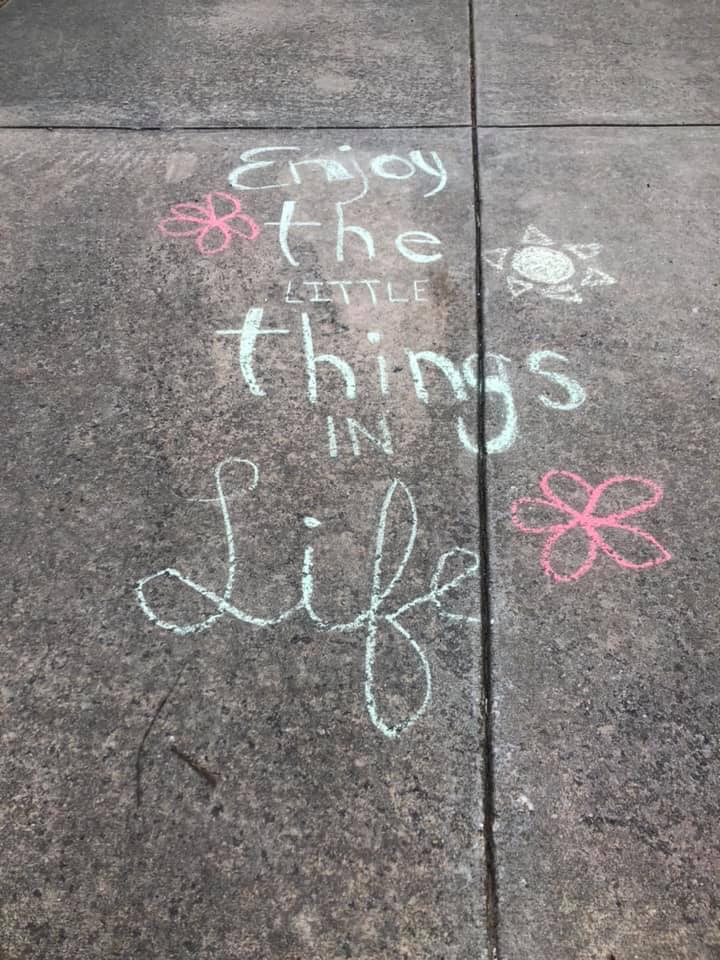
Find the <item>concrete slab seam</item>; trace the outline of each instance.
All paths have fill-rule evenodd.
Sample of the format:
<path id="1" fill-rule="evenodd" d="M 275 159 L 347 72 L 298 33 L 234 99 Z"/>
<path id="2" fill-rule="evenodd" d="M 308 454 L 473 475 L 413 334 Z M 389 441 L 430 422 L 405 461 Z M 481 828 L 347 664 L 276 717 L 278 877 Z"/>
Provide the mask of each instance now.
<path id="1" fill-rule="evenodd" d="M 480 163 L 477 124 L 476 46 L 474 0 L 468 0 L 470 55 L 470 98 L 472 129 L 473 191 L 475 229 L 475 300 L 477 349 L 481 388 L 477 392 L 477 423 L 478 437 L 477 482 L 479 581 L 481 618 L 480 631 L 483 701 L 483 824 L 485 859 L 485 896 L 488 955 L 491 960 L 500 960 L 497 917 L 498 910 L 496 862 L 494 840 L 494 795 L 492 653 L 491 602 L 489 576 L 489 545 L 488 541 L 489 513 L 487 486 L 485 419 L 485 380 L 484 367 L 485 349 L 484 326 L 482 240 L 482 202 L 480 184 Z"/>

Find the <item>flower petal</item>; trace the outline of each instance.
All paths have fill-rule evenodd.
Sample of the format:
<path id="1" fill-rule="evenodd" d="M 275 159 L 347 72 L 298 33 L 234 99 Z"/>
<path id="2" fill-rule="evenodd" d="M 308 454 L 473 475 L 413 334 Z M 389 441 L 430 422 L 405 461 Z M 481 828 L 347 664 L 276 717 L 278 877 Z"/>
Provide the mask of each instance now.
<path id="1" fill-rule="evenodd" d="M 175 219 L 201 223 L 206 223 L 213 218 L 212 207 L 195 202 L 183 202 L 171 206 L 171 212 Z"/>
<path id="2" fill-rule="evenodd" d="M 224 228 L 222 224 L 217 225 L 204 229 L 196 240 L 196 244 L 200 252 L 205 255 L 214 255 L 227 249 L 231 241 L 231 234 L 229 230 Z"/>
<path id="3" fill-rule="evenodd" d="M 239 214 L 242 208 L 240 200 L 236 197 L 225 192 L 220 191 L 216 191 L 206 195 L 206 201 L 208 210 L 212 217 L 219 219 L 225 219 L 233 217 Z"/>
<path id="4" fill-rule="evenodd" d="M 553 492 L 551 484 L 558 480 L 563 480 L 571 484 L 571 494 L 575 497 L 579 497 L 583 505 L 590 502 L 594 489 L 590 484 L 577 474 L 567 471 L 554 469 L 547 472 L 541 479 L 539 485 L 542 492 L 550 502 L 567 513 L 574 515 L 587 507 L 577 507 L 567 502 L 557 493 Z"/>
<path id="5" fill-rule="evenodd" d="M 596 527 L 592 534 L 592 539 L 603 552 L 622 568 L 633 570 L 645 570 L 662 564 L 671 559 L 672 555 L 650 534 L 638 528 L 618 523 L 613 523 L 600 528 L 603 533 L 602 537 Z M 645 542 L 641 545 L 636 542 L 633 546 L 644 547 L 648 544 L 651 549 L 651 554 L 646 560 L 638 561 L 629 559 L 607 543 L 606 537 L 609 530 L 623 531 L 625 535 L 630 535 L 633 539 L 637 538 Z M 648 552 L 645 548 L 643 552 Z"/>
<path id="6" fill-rule="evenodd" d="M 568 526 L 567 519 L 567 514 L 556 505 L 543 499 L 523 497 L 513 502 L 511 509 L 511 516 L 513 524 L 523 533 L 532 534 L 552 533 L 559 528 Z M 550 521 L 544 524 L 542 520 Z"/>
<path id="7" fill-rule="evenodd" d="M 616 476 L 608 479 L 595 488 L 587 507 L 587 512 L 593 514 L 596 519 L 611 523 L 648 510 L 658 504 L 662 498 L 663 494 L 662 488 L 657 484 L 645 478 L 634 476 Z M 639 491 L 633 489 L 632 484 L 636 484 L 643 488 L 645 494 L 649 491 L 650 495 L 628 507 L 605 514 L 598 512 L 597 508 L 603 495 L 607 493 L 618 493 L 618 488 L 624 486 L 622 493 L 625 500 L 637 501 Z"/>
<path id="8" fill-rule="evenodd" d="M 233 233 L 248 240 L 254 240 L 260 234 L 260 229 L 257 223 L 250 217 L 244 214 L 239 213 L 223 218 L 223 222 L 226 228 Z M 239 220 L 248 226 L 249 232 L 247 233 L 235 225 Z"/>
<path id="9" fill-rule="evenodd" d="M 188 221 L 181 221 L 174 218 L 168 218 L 159 222 L 158 229 L 165 235 L 173 237 L 193 237 L 198 235 L 204 228 L 201 223 L 194 226 L 188 226 Z"/>
<path id="10" fill-rule="evenodd" d="M 556 531 L 547 538 L 541 554 L 540 562 L 545 573 L 557 582 L 564 583 L 576 581 L 591 569 L 597 556 L 598 546 L 593 538 L 586 535 L 582 528 L 575 525 L 570 525 Z M 584 543 L 585 557 L 578 565 L 574 565 L 578 554 L 582 548 L 579 544 L 579 536 L 581 532 Z M 557 546 L 564 540 L 562 547 L 567 549 L 564 556 Z M 556 568 L 566 566 L 569 572 L 562 572 Z"/>

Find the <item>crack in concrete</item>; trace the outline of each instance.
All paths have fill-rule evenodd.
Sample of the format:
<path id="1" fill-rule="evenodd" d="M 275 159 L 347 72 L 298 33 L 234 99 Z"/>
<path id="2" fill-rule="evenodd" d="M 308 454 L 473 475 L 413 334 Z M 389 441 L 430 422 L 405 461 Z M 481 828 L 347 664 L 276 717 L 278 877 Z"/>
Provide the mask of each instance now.
<path id="1" fill-rule="evenodd" d="M 135 761 L 135 787 L 136 807 L 139 808 L 142 803 L 142 762 L 144 747 L 147 739 L 162 711 L 178 685 L 190 659 L 186 658 L 182 665 L 180 670 L 171 686 L 163 696 L 159 702 L 143 734 L 137 749 Z"/>

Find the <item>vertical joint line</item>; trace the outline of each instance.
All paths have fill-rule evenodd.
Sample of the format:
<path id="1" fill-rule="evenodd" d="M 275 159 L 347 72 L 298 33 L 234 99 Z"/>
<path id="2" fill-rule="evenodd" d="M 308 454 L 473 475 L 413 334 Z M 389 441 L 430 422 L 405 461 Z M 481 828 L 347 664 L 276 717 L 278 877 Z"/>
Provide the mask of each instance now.
<path id="1" fill-rule="evenodd" d="M 468 0 L 471 123 L 475 232 L 475 296 L 478 366 L 481 388 L 478 392 L 477 410 L 478 458 L 477 502 L 479 523 L 480 589 L 484 740 L 483 755 L 483 821 L 485 864 L 485 900 L 487 931 L 488 960 L 499 960 L 497 877 L 494 835 L 495 793 L 493 708 L 491 602 L 490 590 L 488 485 L 485 426 L 485 408 L 486 402 L 484 364 L 485 350 L 485 326 L 483 268 L 481 256 L 482 226 L 482 207 L 478 134 L 477 73 L 474 0 Z"/>

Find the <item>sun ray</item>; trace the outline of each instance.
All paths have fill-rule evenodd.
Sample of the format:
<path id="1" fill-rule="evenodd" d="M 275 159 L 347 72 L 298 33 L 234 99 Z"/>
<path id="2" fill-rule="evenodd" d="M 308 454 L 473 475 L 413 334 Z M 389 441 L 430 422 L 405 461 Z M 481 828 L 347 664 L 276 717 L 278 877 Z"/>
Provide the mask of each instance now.
<path id="1" fill-rule="evenodd" d="M 510 248 L 498 248 L 486 251 L 482 255 L 482 259 L 495 269 L 500 271 L 502 270 L 508 253 L 510 252 Z"/>
<path id="2" fill-rule="evenodd" d="M 559 300 L 564 302 L 579 303 L 583 302 L 582 297 L 575 287 L 570 284 L 563 285 L 541 290 L 541 295 L 549 299 Z"/>
<path id="3" fill-rule="evenodd" d="M 522 295 L 528 291 L 534 289 L 534 284 L 524 281 L 510 275 L 507 279 L 507 285 L 510 290 L 512 297 L 516 298 Z"/>
<path id="4" fill-rule="evenodd" d="M 596 257 L 602 249 L 601 245 L 597 243 L 590 243 L 588 244 L 567 244 L 563 245 L 563 249 L 573 254 L 581 260 L 587 260 Z"/>
<path id="5" fill-rule="evenodd" d="M 527 244 L 549 246 L 553 245 L 554 241 L 533 225 L 529 225 L 526 229 L 522 239 L 522 244 Z"/>
<path id="6" fill-rule="evenodd" d="M 582 303 L 581 287 L 609 286 L 618 282 L 614 277 L 595 266 L 589 266 L 584 262 L 597 258 L 603 249 L 603 245 L 597 242 L 581 243 L 557 243 L 533 224 L 529 224 L 524 230 L 520 244 L 515 247 L 500 247 L 481 251 L 482 260 L 494 270 L 505 275 L 505 282 L 512 297 L 517 298 L 532 290 L 536 290 L 543 298 L 571 303 Z"/>
<path id="7" fill-rule="evenodd" d="M 604 272 L 594 267 L 589 267 L 581 281 L 581 285 L 590 287 L 612 285 L 617 282 L 615 278 Z"/>

